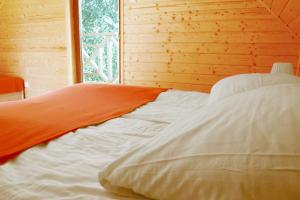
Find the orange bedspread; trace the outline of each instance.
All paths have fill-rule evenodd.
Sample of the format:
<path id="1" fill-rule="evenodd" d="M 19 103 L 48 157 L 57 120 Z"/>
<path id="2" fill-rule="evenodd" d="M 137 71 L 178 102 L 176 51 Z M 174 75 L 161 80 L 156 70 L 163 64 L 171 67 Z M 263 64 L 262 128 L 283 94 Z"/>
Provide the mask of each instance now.
<path id="1" fill-rule="evenodd" d="M 4 76 L 0 76 L 0 94 L 12 93 L 16 92 L 20 92 L 24 90 L 24 81 L 20 78 L 16 77 Z"/>
<path id="2" fill-rule="evenodd" d="M 62 89 L 42 96 L 29 99 L 18 102 L 9 102 L 0 104 L 0 164 L 4 163 L 8 160 L 13 158 L 23 151 L 31 147 L 51 140 L 78 128 L 100 123 L 110 119 L 115 118 L 132 111 L 138 107 L 151 101 L 155 100 L 158 95 L 167 89 L 126 86 L 120 86 L 93 84 L 80 84 Z"/>

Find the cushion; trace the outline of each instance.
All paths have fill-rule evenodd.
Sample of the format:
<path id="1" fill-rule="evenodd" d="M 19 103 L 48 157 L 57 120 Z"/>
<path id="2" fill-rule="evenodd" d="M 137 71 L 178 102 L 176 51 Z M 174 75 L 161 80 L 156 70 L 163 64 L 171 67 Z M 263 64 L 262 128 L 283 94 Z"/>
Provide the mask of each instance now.
<path id="1" fill-rule="evenodd" d="M 22 92 L 24 89 L 24 80 L 18 77 L 4 76 L 0 75 L 0 94 L 5 94 L 9 93 Z"/>

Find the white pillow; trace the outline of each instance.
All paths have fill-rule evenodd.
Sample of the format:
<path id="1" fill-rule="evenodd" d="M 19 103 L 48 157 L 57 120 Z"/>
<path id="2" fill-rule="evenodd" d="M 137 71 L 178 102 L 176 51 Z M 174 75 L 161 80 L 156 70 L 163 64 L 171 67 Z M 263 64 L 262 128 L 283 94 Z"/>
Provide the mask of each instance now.
<path id="1" fill-rule="evenodd" d="M 212 107 L 208 106 L 195 112 L 189 119 L 179 120 L 167 128 L 162 134 L 112 163 L 103 170 L 99 175 L 100 182 L 106 189 L 119 195 L 134 196 L 138 193 L 149 198 L 158 199 L 186 200 L 199 199 L 211 200 L 220 199 L 259 199 L 264 200 L 275 199 L 300 199 L 300 144 L 300 84 L 276 85 L 245 92 L 228 98 Z"/>
<path id="2" fill-rule="evenodd" d="M 286 74 L 278 73 L 274 73 L 276 74 L 244 74 L 232 76 L 221 80 L 214 85 L 211 91 L 210 98 L 209 96 L 208 104 L 211 104 L 215 102 L 236 94 L 261 87 L 269 85 L 289 83 L 300 83 L 300 79 L 296 76 L 294 76 Z"/>

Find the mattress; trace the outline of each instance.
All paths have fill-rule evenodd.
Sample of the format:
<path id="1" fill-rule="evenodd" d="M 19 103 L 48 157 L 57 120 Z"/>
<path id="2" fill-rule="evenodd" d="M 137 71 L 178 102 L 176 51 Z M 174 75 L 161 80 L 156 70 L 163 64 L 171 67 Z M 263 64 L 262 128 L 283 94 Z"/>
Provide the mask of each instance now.
<path id="1" fill-rule="evenodd" d="M 61 199 L 65 200 L 70 199 L 128 199 L 125 197 L 116 196 L 105 191 L 98 182 L 98 173 L 108 164 L 129 151 L 134 150 L 135 146 L 143 142 L 147 142 L 152 138 L 157 135 L 180 116 L 188 117 L 191 112 L 206 105 L 208 95 L 204 93 L 170 90 L 160 94 L 156 101 L 147 104 L 130 113 L 98 125 L 79 129 L 63 136 L 46 144 L 39 145 L 24 152 L 15 159 L 0 167 L 0 199 L 28 199 L 32 200 L 39 199 Z M 136 199 L 143 199 L 141 196 Z"/>

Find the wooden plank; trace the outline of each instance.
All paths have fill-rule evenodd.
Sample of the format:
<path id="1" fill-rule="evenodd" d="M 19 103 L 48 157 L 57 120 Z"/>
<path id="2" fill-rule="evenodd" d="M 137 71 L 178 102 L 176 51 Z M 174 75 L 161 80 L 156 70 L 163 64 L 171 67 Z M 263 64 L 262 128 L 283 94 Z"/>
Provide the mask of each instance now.
<path id="1" fill-rule="evenodd" d="M 125 3 L 124 18 L 125 43 L 124 52 L 125 83 L 162 87 L 167 86 L 178 88 L 194 89 L 198 87 L 202 89 L 203 85 L 207 86 L 207 91 L 216 81 L 227 76 L 244 73 L 269 73 L 273 63 L 278 61 L 297 63 L 298 52 L 300 48 L 300 44 L 295 34 L 281 21 L 260 3 L 255 1 L 224 1 L 210 0 L 206 1 L 188 0 L 162 0 L 158 1 L 150 0 L 136 0 Z M 265 0 L 266 6 L 272 6 L 273 0 Z M 274 6 L 275 12 L 279 2 L 275 2 Z"/>
<path id="2" fill-rule="evenodd" d="M 210 85 L 192 84 L 185 83 L 167 82 L 159 81 L 155 82 L 151 81 L 128 81 L 128 80 L 124 83 L 130 85 L 142 86 L 155 87 L 166 88 L 183 90 L 192 91 L 197 91 L 207 93 L 211 92 L 210 91 L 212 86 Z"/>
<path id="3" fill-rule="evenodd" d="M 139 63 L 140 62 L 145 63 L 143 62 L 150 63 L 155 62 L 170 63 L 174 63 L 207 64 L 216 64 L 216 65 L 220 64 L 234 66 L 257 66 L 261 65 L 263 66 L 272 65 L 272 63 L 281 61 L 282 62 L 291 62 L 295 64 L 297 63 L 297 56 L 280 56 L 282 55 L 275 56 L 239 55 L 214 54 L 194 54 L 188 53 L 184 54 L 182 53 L 180 54 L 176 53 L 172 54 L 162 53 L 153 53 L 148 55 L 142 54 L 138 54 L 136 53 L 124 58 L 124 62 L 135 62 Z"/>
<path id="4" fill-rule="evenodd" d="M 267 6 L 272 7 L 273 0 L 263 0 L 263 1 Z"/>
<path id="5" fill-rule="evenodd" d="M 133 54 L 129 56 L 125 56 L 124 61 L 127 62 L 159 62 L 180 63 L 186 63 L 213 64 L 218 64 L 239 65 L 249 65 L 253 64 L 252 56 L 246 55 L 232 55 L 212 54 L 208 54 L 186 53 L 176 53 L 172 54 L 164 53 L 153 53 L 148 55 L 142 54 Z"/>
<path id="6" fill-rule="evenodd" d="M 57 21 L 59 22 L 53 21 L 55 22 L 42 23 L 22 24 L 8 24 L 2 25 L 3 29 L 1 29 L 6 31 L 0 31 L 0 39 L 13 37 L 14 39 L 17 38 L 42 38 L 55 37 L 60 38 L 58 37 L 66 38 L 66 30 L 65 26 L 66 26 L 64 21 Z M 61 27 L 58 30 L 57 27 Z"/>
<path id="7" fill-rule="evenodd" d="M 124 65 L 127 70 L 131 72 L 142 72 L 169 73 L 195 73 L 200 74 L 211 75 L 215 74 L 214 71 L 214 65 L 193 64 L 185 63 L 184 64 L 178 63 L 169 63 L 165 62 L 165 63 L 160 62 L 144 63 L 146 62 L 141 63 L 133 62 L 125 62 Z"/>
<path id="8" fill-rule="evenodd" d="M 23 74 L 32 74 L 27 70 L 30 69 L 35 68 L 39 68 L 43 70 L 45 75 L 49 71 L 55 70 L 62 73 L 64 76 L 67 71 L 67 67 L 61 67 L 63 64 L 64 66 L 67 59 L 67 57 L 64 53 L 48 52 L 47 54 L 44 52 L 34 53 L 30 52 L 26 53 L 10 52 L 5 52 L 0 54 L 0 55 L 1 64 L 0 73 L 2 72 L 7 73 L 12 72 L 16 73 L 19 72 Z"/>
<path id="9" fill-rule="evenodd" d="M 289 24 L 300 15 L 300 9 L 299 0 L 289 0 L 285 8 L 282 12 L 280 16 L 283 20 L 285 22 L 288 24 Z"/>
<path id="10" fill-rule="evenodd" d="M 292 21 L 289 25 L 289 26 L 296 34 L 300 39 L 300 16 L 297 17 L 297 18 Z"/>
<path id="11" fill-rule="evenodd" d="M 283 30 L 284 28 L 282 24 L 276 20 L 272 19 L 268 20 L 254 20 L 250 19 L 246 21 L 242 20 L 231 20 L 211 21 L 195 22 L 191 23 L 189 20 L 180 22 L 170 23 L 165 23 L 161 21 L 155 24 L 146 24 L 130 25 L 126 25 L 125 32 L 125 34 L 150 33 L 162 33 L 177 32 L 190 33 L 194 32 L 198 33 L 203 32 L 259 32 L 274 32 Z"/>
<path id="12" fill-rule="evenodd" d="M 158 0 L 160 1 L 154 0 L 130 0 L 126 2 L 127 7 L 128 6 L 133 5 L 146 5 L 160 3 L 164 3 L 168 5 L 168 4 L 181 3 L 191 4 L 194 3 L 200 3 L 200 1 L 198 0 Z M 237 2 L 253 2 L 256 0 L 201 0 L 201 3 L 209 4 L 212 3 L 230 3 L 234 1 Z"/>
<path id="13" fill-rule="evenodd" d="M 45 92 L 68 85 L 68 58 L 66 36 L 65 1 L 57 0 L 30 0 L 26 1 L 8 0 L 4 5 L 0 12 L 0 74 L 10 74 L 23 77 L 30 84 L 30 88 L 26 88 L 26 96 L 30 97 L 34 95 L 39 95 Z"/>
<path id="14" fill-rule="evenodd" d="M 141 13 L 140 15 L 136 15 L 129 13 L 124 16 L 124 25 L 131 24 L 150 24 L 157 23 L 161 21 L 166 23 L 169 22 L 179 22 L 186 21 L 193 22 L 219 20 L 229 20 L 262 19 L 274 19 L 265 8 L 250 8 L 248 9 L 241 9 L 219 10 L 213 10 L 191 11 L 183 11 L 177 12 L 173 11 L 165 12 L 160 14 L 154 15 L 151 13 Z"/>
<path id="15" fill-rule="evenodd" d="M 280 16 L 283 11 L 286 7 L 289 0 L 273 0 L 272 6 L 271 8 L 274 13 Z"/>
<path id="16" fill-rule="evenodd" d="M 278 62 L 287 62 L 295 64 L 293 65 L 295 66 L 297 62 L 297 56 L 284 56 L 278 55 L 280 56 L 256 56 L 254 59 L 255 66 L 269 66 L 271 67 L 273 63 Z"/>
<path id="17" fill-rule="evenodd" d="M 134 63 L 126 62 L 125 65 L 126 69 L 131 72 L 144 72 L 165 73 L 180 73 L 185 74 L 183 73 L 192 74 L 190 73 L 205 75 L 225 75 L 225 76 L 242 73 L 249 73 L 253 72 L 251 66 L 234 66 L 224 65 L 203 64 L 173 63 Z"/>
<path id="18" fill-rule="evenodd" d="M 126 44 L 125 47 L 125 51 L 129 53 L 171 53 L 169 54 L 176 53 L 213 53 L 218 54 L 216 53 L 227 54 L 236 54 L 247 55 L 252 54 L 254 49 L 254 45 L 250 43 L 246 44 L 240 43 L 188 43 L 161 43 L 163 44 L 157 43 L 153 43 L 148 44 Z M 296 54 L 298 53 L 297 51 Z"/>
<path id="19" fill-rule="evenodd" d="M 125 39 L 126 43 L 132 43 L 130 44 L 141 43 L 201 43 L 205 42 L 214 43 L 292 43 L 294 44 L 299 42 L 288 32 L 284 31 L 280 32 L 236 32 L 227 32 L 217 33 L 213 32 L 199 33 L 188 33 L 190 34 L 173 32 L 168 33 L 142 34 L 125 34 Z"/>
<path id="20" fill-rule="evenodd" d="M 296 56 L 297 54 L 298 49 L 300 49 L 300 43 L 289 44 L 283 43 L 274 43 L 270 44 L 262 43 L 257 43 L 253 46 L 255 46 L 254 51 L 253 49 L 255 55 L 285 55 Z"/>
<path id="21" fill-rule="evenodd" d="M 146 4 L 135 4 L 131 5 L 125 4 L 124 8 L 125 12 L 129 12 L 133 15 L 138 15 L 142 13 L 144 14 L 147 13 L 159 14 L 160 13 L 169 12 L 170 10 L 175 11 L 191 11 L 214 10 L 236 9 L 241 8 L 252 8 L 261 7 L 261 5 L 255 1 L 232 1 L 224 2 L 216 1 L 212 2 L 198 1 L 186 3 L 185 1 L 158 2 L 154 1 L 152 3 Z"/>
<path id="22" fill-rule="evenodd" d="M 15 38 L 13 43 L 11 39 L 7 38 L 8 39 L 0 39 L 0 52 L 41 52 L 39 51 L 49 52 L 56 51 L 61 52 L 65 52 L 67 48 L 66 44 L 65 43 L 65 38 L 61 37 L 62 38 L 54 37 L 50 37 L 46 38 L 25 38 L 27 39 L 21 38 Z"/>
<path id="23" fill-rule="evenodd" d="M 269 11 L 272 16 L 273 16 L 280 22 L 284 25 L 286 30 L 290 32 L 290 34 L 294 37 L 299 41 L 300 41 L 300 38 L 296 30 L 290 28 L 289 24 L 286 22 L 284 17 L 280 15 L 286 10 L 289 0 L 281 1 L 273 0 L 271 6 L 270 6 L 263 1 L 265 0 L 256 0 L 260 3 Z M 277 4 L 278 8 L 278 10 L 275 9 L 273 5 L 273 4 Z M 279 7 L 278 5 L 279 3 Z"/>
<path id="24" fill-rule="evenodd" d="M 160 81 L 171 82 L 182 83 L 186 83 L 187 78 L 188 79 L 190 84 L 194 84 L 211 85 L 213 84 L 222 78 L 224 77 L 216 75 L 211 75 L 191 74 L 186 74 L 166 73 L 158 73 L 160 74 L 154 73 L 148 73 L 142 72 L 144 73 L 138 72 L 125 72 L 124 76 L 126 80 L 139 81 Z"/>
<path id="25" fill-rule="evenodd" d="M 294 55 L 294 56 L 298 55 L 298 49 L 300 49 L 300 44 L 294 44 L 274 43 L 270 44 L 262 43 L 168 43 L 164 44 L 156 43 L 151 43 L 147 44 L 126 44 L 124 48 L 126 52 L 131 53 L 171 53 L 169 54 L 176 53 L 201 53 L 206 54 L 211 53 L 216 54 L 221 53 L 219 54 L 246 55 Z"/>

